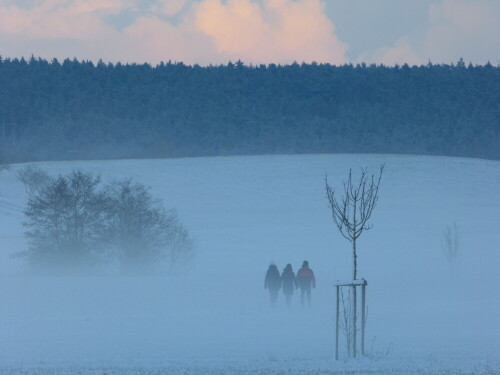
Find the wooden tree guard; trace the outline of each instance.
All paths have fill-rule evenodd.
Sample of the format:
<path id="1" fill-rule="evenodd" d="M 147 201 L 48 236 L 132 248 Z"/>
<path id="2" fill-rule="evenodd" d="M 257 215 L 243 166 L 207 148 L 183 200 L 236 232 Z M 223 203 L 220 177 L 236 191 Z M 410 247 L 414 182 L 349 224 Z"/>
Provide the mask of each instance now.
<path id="1" fill-rule="evenodd" d="M 347 287 L 356 288 L 360 286 L 362 294 L 362 298 L 361 327 L 361 355 L 364 356 L 365 352 L 365 338 L 366 308 L 365 310 L 366 302 L 366 290 L 367 282 L 364 278 L 359 280 L 354 280 L 346 282 L 338 282 L 334 285 L 336 288 L 336 321 L 335 344 L 335 359 L 338 360 L 339 358 L 339 344 L 338 346 L 339 338 L 339 296 L 341 287 Z M 353 330 L 357 329 L 356 328 L 355 322 L 356 320 L 356 315 L 357 299 L 355 299 L 353 303 Z M 356 357 L 356 333 L 354 330 L 352 339 L 353 351 L 353 357 Z M 354 299 L 357 293 L 353 293 L 353 297 Z"/>

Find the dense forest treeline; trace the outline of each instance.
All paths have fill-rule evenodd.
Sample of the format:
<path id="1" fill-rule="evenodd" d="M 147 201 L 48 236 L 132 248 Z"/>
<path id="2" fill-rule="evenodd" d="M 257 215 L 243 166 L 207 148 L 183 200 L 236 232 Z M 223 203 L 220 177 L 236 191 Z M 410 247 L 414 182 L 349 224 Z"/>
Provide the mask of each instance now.
<path id="1" fill-rule="evenodd" d="M 49 61 L 33 57 L 29 60 L 0 58 L 0 147 L 4 158 L 13 161 L 32 160 L 126 158 L 289 153 L 405 153 L 461 156 L 500 159 L 500 68 L 489 64 L 481 66 L 465 65 L 462 60 L 452 65 L 397 66 L 306 64 L 248 66 L 240 62 L 217 66 L 188 66 L 182 63 L 163 63 L 154 67 L 147 64 L 109 64 L 75 60 Z"/>

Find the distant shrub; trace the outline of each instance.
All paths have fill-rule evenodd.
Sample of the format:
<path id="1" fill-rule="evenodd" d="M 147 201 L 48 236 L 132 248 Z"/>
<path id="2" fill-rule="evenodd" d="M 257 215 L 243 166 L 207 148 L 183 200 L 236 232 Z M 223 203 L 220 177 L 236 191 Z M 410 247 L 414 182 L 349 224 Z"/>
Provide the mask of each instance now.
<path id="1" fill-rule="evenodd" d="M 106 226 L 107 238 L 122 271 L 127 272 L 143 272 L 149 270 L 157 264 L 167 261 L 170 269 L 187 259 L 192 249 L 191 241 L 187 232 L 180 223 L 175 210 L 166 210 L 161 201 L 152 197 L 148 188 L 141 184 L 130 180 L 124 180 L 109 184 L 106 188 L 105 192 L 108 202 Z"/>
<path id="2" fill-rule="evenodd" d="M 38 166 L 33 164 L 28 164 L 16 173 L 18 180 L 22 182 L 24 186 L 29 199 L 33 197 L 35 193 L 39 193 L 47 184 L 50 180 L 49 174 Z"/>
<path id="3" fill-rule="evenodd" d="M 27 219 L 25 223 L 29 248 L 24 254 L 33 266 L 71 271 L 75 269 L 87 270 L 97 265 L 116 262 L 123 273 L 140 273 L 149 272 L 168 264 L 169 269 L 181 264 L 193 255 L 193 244 L 186 229 L 180 223 L 175 210 L 166 210 L 160 200 L 153 198 L 147 187 L 131 180 L 116 181 L 101 188 L 101 177 L 81 171 L 74 171 L 68 175 L 50 179 L 41 190 L 33 193 L 25 213 Z"/>
<path id="4" fill-rule="evenodd" d="M 96 261 L 101 240 L 100 233 L 105 217 L 105 195 L 97 189 L 101 178 L 79 171 L 74 171 L 68 175 L 50 179 L 46 186 L 29 200 L 25 215 L 27 219 L 26 223 L 29 248 L 26 254 L 31 263 L 38 266 L 63 267 L 71 268 L 89 266 Z"/>

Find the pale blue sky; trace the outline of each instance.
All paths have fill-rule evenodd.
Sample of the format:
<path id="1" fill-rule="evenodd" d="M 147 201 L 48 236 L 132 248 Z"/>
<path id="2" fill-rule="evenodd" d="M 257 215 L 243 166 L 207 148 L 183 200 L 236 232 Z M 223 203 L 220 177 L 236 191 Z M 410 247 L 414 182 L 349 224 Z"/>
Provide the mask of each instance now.
<path id="1" fill-rule="evenodd" d="M 430 4 L 438 2 L 431 0 L 379 0 L 375 1 L 363 0 L 329 0 L 325 2 L 327 15 L 335 24 L 337 33 L 342 40 L 348 41 L 349 45 L 348 56 L 353 59 L 367 50 L 384 46 L 388 44 L 393 44 L 400 38 L 416 30 L 424 28 L 427 23 L 429 8 Z"/>

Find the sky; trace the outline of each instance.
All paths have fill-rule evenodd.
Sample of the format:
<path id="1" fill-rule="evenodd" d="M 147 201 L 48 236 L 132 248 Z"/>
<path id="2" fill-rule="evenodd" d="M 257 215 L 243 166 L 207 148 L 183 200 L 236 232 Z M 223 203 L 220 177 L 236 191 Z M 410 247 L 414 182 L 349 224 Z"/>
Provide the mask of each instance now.
<path id="1" fill-rule="evenodd" d="M 239 60 L 252 64 L 269 63 L 315 62 L 337 64 L 362 62 L 392 65 L 401 64 L 451 63 L 463 58 L 466 63 L 483 64 L 489 61 L 494 65 L 500 64 L 500 1 L 495 0 L 213 0 L 0 0 L 0 55 L 4 57 L 39 56 L 45 58 L 72 58 L 110 61 L 159 63 L 168 60 L 200 65 L 217 64 Z"/>

